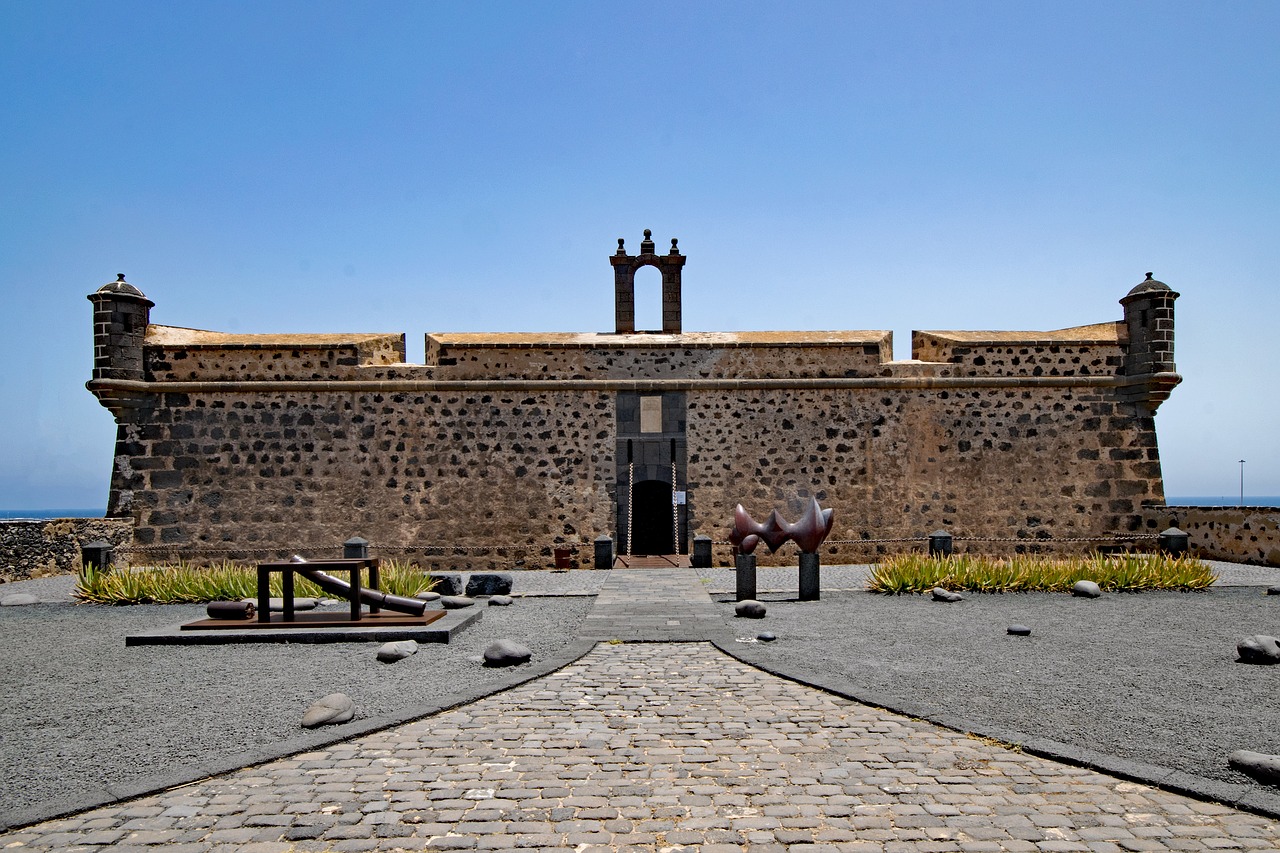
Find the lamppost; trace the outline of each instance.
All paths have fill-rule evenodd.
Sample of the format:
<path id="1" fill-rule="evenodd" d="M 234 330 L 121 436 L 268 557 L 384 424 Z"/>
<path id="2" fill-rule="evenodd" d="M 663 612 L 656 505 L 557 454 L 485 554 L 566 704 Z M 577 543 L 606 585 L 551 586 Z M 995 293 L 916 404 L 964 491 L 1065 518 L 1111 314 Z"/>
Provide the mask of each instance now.
<path id="1" fill-rule="evenodd" d="M 1245 460 L 1239 460 L 1240 468 L 1240 506 L 1244 506 L 1244 468 Z"/>

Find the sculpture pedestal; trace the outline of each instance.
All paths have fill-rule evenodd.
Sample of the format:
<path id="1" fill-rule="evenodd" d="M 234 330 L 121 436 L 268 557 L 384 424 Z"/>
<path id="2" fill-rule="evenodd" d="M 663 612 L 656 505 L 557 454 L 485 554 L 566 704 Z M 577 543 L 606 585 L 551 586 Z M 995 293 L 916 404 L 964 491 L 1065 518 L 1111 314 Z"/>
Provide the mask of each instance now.
<path id="1" fill-rule="evenodd" d="M 799 560 L 799 601 L 815 601 L 820 599 L 820 583 L 819 579 L 820 559 L 818 553 L 801 553 Z"/>
<path id="2" fill-rule="evenodd" d="M 756 558 L 754 554 L 739 554 L 735 556 L 736 579 L 736 601 L 742 601 L 756 598 Z"/>

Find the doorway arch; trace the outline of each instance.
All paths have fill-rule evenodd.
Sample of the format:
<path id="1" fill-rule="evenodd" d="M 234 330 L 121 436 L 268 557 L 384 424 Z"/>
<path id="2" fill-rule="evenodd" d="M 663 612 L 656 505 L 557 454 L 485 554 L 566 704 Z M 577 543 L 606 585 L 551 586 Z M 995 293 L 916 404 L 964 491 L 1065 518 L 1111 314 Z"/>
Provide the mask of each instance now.
<path id="1" fill-rule="evenodd" d="M 632 497 L 632 539 L 630 553 L 634 555 L 664 555 L 674 553 L 674 521 L 672 505 L 672 485 L 658 479 L 635 482 Z"/>

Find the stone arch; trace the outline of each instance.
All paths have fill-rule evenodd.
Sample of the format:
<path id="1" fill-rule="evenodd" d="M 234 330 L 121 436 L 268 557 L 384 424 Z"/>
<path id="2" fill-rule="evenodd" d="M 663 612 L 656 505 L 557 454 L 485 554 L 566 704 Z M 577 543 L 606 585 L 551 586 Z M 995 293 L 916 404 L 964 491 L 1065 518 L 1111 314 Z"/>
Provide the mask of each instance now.
<path id="1" fill-rule="evenodd" d="M 678 240 L 672 237 L 670 253 L 657 256 L 650 229 L 645 229 L 640 254 L 635 256 L 627 255 L 623 238 L 619 238 L 617 252 L 609 258 L 615 274 L 615 331 L 619 334 L 635 333 L 635 271 L 643 266 L 655 266 L 662 275 L 662 333 L 678 334 L 682 331 L 681 306 L 681 271 L 686 259 L 678 250 Z"/>

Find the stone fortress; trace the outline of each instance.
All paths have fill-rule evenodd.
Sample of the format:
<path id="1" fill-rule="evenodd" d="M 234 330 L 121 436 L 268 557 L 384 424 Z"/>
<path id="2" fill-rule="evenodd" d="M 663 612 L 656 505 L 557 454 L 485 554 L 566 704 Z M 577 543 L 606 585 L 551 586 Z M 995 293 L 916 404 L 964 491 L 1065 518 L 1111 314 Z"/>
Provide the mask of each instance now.
<path id="1" fill-rule="evenodd" d="M 94 365 L 88 388 L 115 417 L 118 427 L 107 516 L 133 519 L 133 549 L 204 561 L 294 552 L 331 557 L 353 534 L 366 538 L 381 556 L 434 557 L 460 568 L 549 564 L 553 547 L 575 548 L 578 565 L 589 565 L 595 539 L 609 536 L 619 554 L 688 554 L 694 535 L 716 539 L 716 563 L 728 562 L 727 530 L 738 502 L 759 518 L 775 507 L 793 519 L 811 496 L 835 510 L 835 529 L 822 551 L 824 562 L 851 562 L 912 546 L 939 527 L 954 533 L 959 550 L 1082 550 L 1165 527 L 1146 508 L 1165 503 L 1153 415 L 1179 381 L 1173 357 L 1175 292 L 1149 275 L 1122 298 L 1123 319 L 1049 332 L 914 331 L 911 361 L 894 361 L 888 331 L 686 332 L 680 300 L 685 259 L 676 240 L 661 254 L 646 230 L 637 255 L 620 240 L 613 256 L 615 324 L 611 333 L 428 334 L 425 364 L 406 364 L 404 334 L 227 334 L 151 323 L 152 301 L 122 277 L 88 296 L 93 305 Z M 661 272 L 662 330 L 635 329 L 635 273 L 646 265 Z M 773 561 L 795 561 L 785 548 Z"/>

